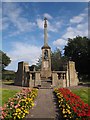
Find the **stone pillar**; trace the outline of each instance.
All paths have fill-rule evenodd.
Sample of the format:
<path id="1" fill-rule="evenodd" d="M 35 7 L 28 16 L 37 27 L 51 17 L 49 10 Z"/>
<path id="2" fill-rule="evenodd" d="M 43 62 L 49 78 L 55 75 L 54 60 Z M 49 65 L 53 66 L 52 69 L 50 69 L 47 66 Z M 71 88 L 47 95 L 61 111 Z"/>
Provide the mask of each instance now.
<path id="1" fill-rule="evenodd" d="M 16 78 L 14 84 L 16 85 L 23 86 L 24 84 L 24 62 L 22 61 L 23 62 L 19 62 L 18 65 L 18 69 L 16 74 Z"/>
<path id="2" fill-rule="evenodd" d="M 56 86 L 58 83 L 58 77 L 57 73 L 53 72 L 52 73 L 52 86 Z"/>
<path id="3" fill-rule="evenodd" d="M 40 85 L 41 87 L 41 81 L 40 72 L 35 72 L 35 86 L 39 86 Z"/>
<path id="4" fill-rule="evenodd" d="M 61 78 L 59 79 L 63 80 L 63 73 L 61 73 Z"/>
<path id="5" fill-rule="evenodd" d="M 69 72 L 68 64 L 67 66 L 66 77 L 66 86 L 69 87 L 70 85 Z"/>
<path id="6" fill-rule="evenodd" d="M 30 72 L 29 77 L 30 75 L 29 83 L 29 87 L 32 87 L 32 74 Z"/>
<path id="7" fill-rule="evenodd" d="M 76 86 L 78 84 L 78 80 L 77 75 L 75 68 L 75 62 L 71 61 L 69 61 L 68 64 L 68 77 L 70 81 L 70 86 Z M 76 80 L 76 78 L 77 78 L 77 79 Z"/>
<path id="8" fill-rule="evenodd" d="M 28 78 L 29 80 L 28 76 L 29 68 L 29 64 L 23 61 L 21 62 L 19 62 L 18 65 L 18 69 L 16 74 L 15 85 L 26 86 L 28 87 L 29 86 L 29 82 Z"/>

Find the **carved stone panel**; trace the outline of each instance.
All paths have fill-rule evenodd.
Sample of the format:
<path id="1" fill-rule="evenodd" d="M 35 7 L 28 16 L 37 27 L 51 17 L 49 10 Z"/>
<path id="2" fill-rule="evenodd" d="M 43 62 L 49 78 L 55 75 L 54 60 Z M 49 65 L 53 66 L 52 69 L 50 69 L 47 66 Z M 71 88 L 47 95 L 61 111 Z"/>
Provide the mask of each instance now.
<path id="1" fill-rule="evenodd" d="M 46 68 L 50 67 L 49 66 L 49 62 L 48 61 L 44 61 L 43 63 L 43 67 Z"/>

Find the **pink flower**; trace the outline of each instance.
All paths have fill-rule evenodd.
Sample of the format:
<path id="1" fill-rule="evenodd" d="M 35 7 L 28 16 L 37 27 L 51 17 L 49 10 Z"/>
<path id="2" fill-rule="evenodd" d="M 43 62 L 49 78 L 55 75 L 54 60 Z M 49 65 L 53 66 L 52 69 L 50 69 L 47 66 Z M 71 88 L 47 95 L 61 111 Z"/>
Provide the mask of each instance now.
<path id="1" fill-rule="evenodd" d="M 1 115 L 1 119 L 4 119 L 3 115 L 2 117 Z"/>
<path id="2" fill-rule="evenodd" d="M 15 107 L 15 109 L 19 107 L 18 103 Z"/>

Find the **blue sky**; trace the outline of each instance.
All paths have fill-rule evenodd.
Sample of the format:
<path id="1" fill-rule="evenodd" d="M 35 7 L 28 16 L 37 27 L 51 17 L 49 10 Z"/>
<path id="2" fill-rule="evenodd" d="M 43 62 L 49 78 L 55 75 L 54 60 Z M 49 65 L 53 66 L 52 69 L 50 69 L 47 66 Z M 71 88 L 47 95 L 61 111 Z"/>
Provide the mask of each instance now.
<path id="1" fill-rule="evenodd" d="M 3 2 L 2 7 L 2 47 L 3 51 L 7 53 L 8 57 L 9 55 L 12 61 L 11 64 L 6 68 L 8 69 L 17 71 L 17 65 L 19 61 L 25 61 L 29 62 L 30 65 L 35 64 L 38 60 L 38 59 L 41 54 L 41 47 L 43 46 L 44 40 L 43 30 L 43 26 L 44 20 L 43 22 L 44 17 L 47 17 L 48 21 L 48 43 L 52 50 L 53 52 L 57 46 L 59 48 L 62 50 L 67 43 L 67 39 L 69 38 L 73 38 L 78 35 L 83 36 L 88 36 L 88 3 L 86 2 L 38 2 L 12 2 Z"/>

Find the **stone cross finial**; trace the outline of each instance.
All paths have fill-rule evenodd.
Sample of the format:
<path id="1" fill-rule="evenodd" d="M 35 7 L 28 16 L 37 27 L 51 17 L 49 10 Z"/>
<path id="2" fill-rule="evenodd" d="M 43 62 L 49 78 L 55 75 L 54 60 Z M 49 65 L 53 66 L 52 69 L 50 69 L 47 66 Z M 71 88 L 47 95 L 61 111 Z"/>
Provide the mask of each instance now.
<path id="1" fill-rule="evenodd" d="M 44 21 L 45 21 L 44 24 L 44 46 L 47 46 L 48 45 L 47 40 L 47 18 L 45 16 Z"/>
<path id="2" fill-rule="evenodd" d="M 44 21 L 45 19 L 44 27 L 47 27 L 47 18 L 45 16 Z"/>

